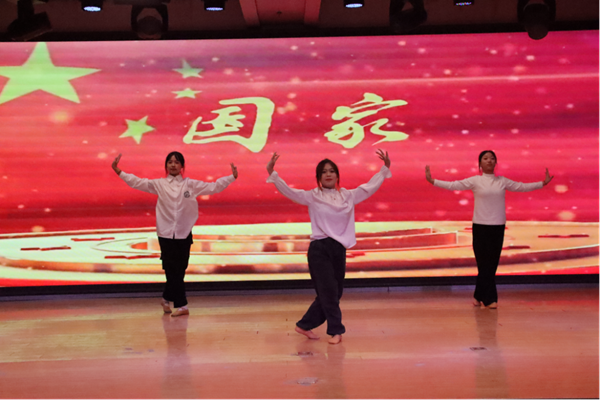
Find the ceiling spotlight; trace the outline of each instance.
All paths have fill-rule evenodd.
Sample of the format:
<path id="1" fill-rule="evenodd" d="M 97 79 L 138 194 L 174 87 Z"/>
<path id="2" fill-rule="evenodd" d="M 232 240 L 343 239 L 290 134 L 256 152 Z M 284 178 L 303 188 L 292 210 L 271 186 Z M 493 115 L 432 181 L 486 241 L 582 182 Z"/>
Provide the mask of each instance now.
<path id="1" fill-rule="evenodd" d="M 223 11 L 225 7 L 225 0 L 204 0 L 204 9 L 207 11 Z"/>
<path id="2" fill-rule="evenodd" d="M 469 6 L 474 4 L 474 0 L 454 0 L 454 5 L 457 6 Z"/>
<path id="3" fill-rule="evenodd" d="M 168 32 L 168 13 L 167 6 L 163 4 L 154 7 L 132 6 L 131 17 L 131 22 L 132 30 L 137 34 L 140 39 L 160 39 L 164 33 Z M 141 13 L 146 14 L 140 18 Z"/>
<path id="4" fill-rule="evenodd" d="M 519 0 L 517 7 L 518 20 L 525 28 L 530 38 L 536 40 L 540 40 L 548 35 L 550 24 L 555 20 L 556 12 L 556 0 L 542 0 L 542 2 L 532 2 L 528 0 Z"/>
<path id="5" fill-rule="evenodd" d="M 8 36 L 15 41 L 27 41 L 42 35 L 53 30 L 47 14 L 45 13 L 34 14 L 34 10 L 32 0 L 18 0 L 17 5 L 17 19 L 10 24 L 7 29 Z"/>
<path id="6" fill-rule="evenodd" d="M 393 31 L 398 34 L 405 33 L 414 29 L 427 21 L 427 14 L 422 0 L 390 0 L 390 25 Z M 408 7 L 405 7 L 406 3 L 410 3 Z"/>
<path id="7" fill-rule="evenodd" d="M 84 11 L 93 12 L 98 12 L 102 10 L 103 2 L 103 0 L 81 0 L 81 4 L 82 8 Z"/>
<path id="8" fill-rule="evenodd" d="M 344 0 L 344 4 L 346 8 L 360 8 L 364 6 L 364 0 Z"/>

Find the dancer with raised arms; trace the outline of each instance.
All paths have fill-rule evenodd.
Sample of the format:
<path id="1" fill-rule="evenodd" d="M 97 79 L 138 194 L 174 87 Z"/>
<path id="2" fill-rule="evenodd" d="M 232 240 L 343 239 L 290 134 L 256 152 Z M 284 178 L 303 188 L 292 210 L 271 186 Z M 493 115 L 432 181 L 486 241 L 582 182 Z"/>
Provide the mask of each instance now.
<path id="1" fill-rule="evenodd" d="M 183 155 L 179 152 L 173 151 L 167 155 L 164 166 L 167 177 L 155 179 L 139 178 L 120 169 L 118 165 L 121 158 L 121 153 L 113 161 L 112 168 L 126 184 L 135 189 L 157 195 L 156 216 L 157 233 L 161 252 L 162 267 L 165 272 L 166 283 L 161 302 L 164 313 L 171 313 L 172 317 L 189 315 L 188 304 L 186 296 L 184 279 L 189 260 L 191 247 L 193 242 L 192 229 L 198 218 L 198 206 L 197 197 L 203 195 L 212 195 L 221 192 L 239 176 L 234 163 L 230 163 L 232 174 L 218 179 L 210 183 L 183 177 L 185 162 Z M 176 311 L 172 313 L 170 302 L 174 303 Z"/>
<path id="2" fill-rule="evenodd" d="M 307 206 L 311 222 L 311 230 L 310 243 L 307 256 L 310 275 L 316 291 L 316 297 L 302 318 L 296 324 L 295 331 L 313 340 L 320 339 L 312 330 L 327 321 L 327 334 L 331 336 L 328 343 L 339 344 L 345 331 L 339 302 L 343 294 L 346 260 L 346 249 L 353 247 L 356 243 L 354 210 L 355 205 L 367 199 L 377 191 L 385 179 L 391 177 L 389 155 L 381 150 L 377 150 L 377 155 L 384 163 L 380 171 L 373 176 L 368 183 L 363 184 L 355 189 L 349 190 L 340 187 L 340 174 L 337 165 L 329 159 L 322 160 L 316 167 L 316 179 L 317 187 L 309 191 L 290 188 L 273 169 L 280 155 L 275 152 L 267 165 L 268 176 L 267 183 L 274 183 L 279 192 L 294 202 Z"/>
<path id="3" fill-rule="evenodd" d="M 482 174 L 458 181 L 442 181 L 431 177 L 430 167 L 426 165 L 425 169 L 427 181 L 435 186 L 449 190 L 472 190 L 474 197 L 474 210 L 472 222 L 472 243 L 478 271 L 473 301 L 473 305 L 493 309 L 498 308 L 498 298 L 495 280 L 495 276 L 500 259 L 503 244 L 506 220 L 505 201 L 505 191 L 520 192 L 526 192 L 540 189 L 551 181 L 553 177 L 549 175 L 547 168 L 544 181 L 529 183 L 516 182 L 502 176 L 496 176 L 494 172 L 497 164 L 496 154 L 491 150 L 484 150 L 479 155 L 479 168 Z"/>

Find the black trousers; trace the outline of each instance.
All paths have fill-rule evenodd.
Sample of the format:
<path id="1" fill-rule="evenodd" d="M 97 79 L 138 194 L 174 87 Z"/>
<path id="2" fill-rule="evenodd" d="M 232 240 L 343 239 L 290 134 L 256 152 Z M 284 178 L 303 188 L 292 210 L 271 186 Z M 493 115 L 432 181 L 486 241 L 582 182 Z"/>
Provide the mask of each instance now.
<path id="1" fill-rule="evenodd" d="M 162 267 L 165 272 L 166 279 L 166 283 L 163 296 L 165 300 L 174 302 L 174 307 L 178 308 L 187 305 L 187 300 L 186 296 L 184 279 L 189 260 L 191 246 L 193 242 L 191 231 L 186 239 L 170 239 L 159 237 L 159 243 L 161 250 Z"/>
<path id="2" fill-rule="evenodd" d="M 505 229 L 505 225 L 483 225 L 474 223 L 472 228 L 473 244 L 473 248 L 477 264 L 478 272 L 474 297 L 477 300 L 483 302 L 485 306 L 498 301 L 497 288 L 496 290 L 495 276 L 499 263 L 503 244 Z"/>
<path id="3" fill-rule="evenodd" d="M 310 275 L 316 291 L 317 296 L 301 320 L 295 325 L 305 330 L 312 330 L 327 321 L 327 334 L 334 335 L 345 333 L 345 328 L 341 321 L 342 317 L 339 301 L 342 297 L 346 263 L 346 248 L 335 240 L 330 238 L 311 241 L 307 255 Z"/>

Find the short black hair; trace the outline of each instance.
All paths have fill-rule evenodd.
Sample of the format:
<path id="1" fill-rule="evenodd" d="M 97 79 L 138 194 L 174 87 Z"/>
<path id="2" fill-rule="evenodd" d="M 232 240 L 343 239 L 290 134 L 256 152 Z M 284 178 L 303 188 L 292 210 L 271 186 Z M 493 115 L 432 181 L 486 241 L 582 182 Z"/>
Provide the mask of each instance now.
<path id="1" fill-rule="evenodd" d="M 338 167 L 337 166 L 334 162 L 329 159 L 323 159 L 323 160 L 319 162 L 316 168 L 316 178 L 319 189 L 322 189 L 321 178 L 322 173 L 324 168 L 326 164 L 330 164 L 334 170 L 336 174 L 337 178 L 336 185 L 336 189 L 339 189 L 340 176 Z"/>
<path id="2" fill-rule="evenodd" d="M 176 160 L 178 160 L 181 164 L 182 168 L 185 168 L 185 161 L 184 157 L 181 153 L 176 151 L 171 151 L 167 156 L 165 162 L 165 170 L 168 174 L 167 165 L 169 160 L 174 156 L 175 156 Z"/>

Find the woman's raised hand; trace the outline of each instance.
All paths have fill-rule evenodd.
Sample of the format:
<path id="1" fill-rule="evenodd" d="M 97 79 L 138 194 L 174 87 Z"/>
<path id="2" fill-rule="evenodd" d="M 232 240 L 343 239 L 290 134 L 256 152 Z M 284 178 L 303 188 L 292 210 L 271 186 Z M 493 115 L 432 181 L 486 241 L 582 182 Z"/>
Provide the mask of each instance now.
<path id="1" fill-rule="evenodd" d="M 232 163 L 230 163 L 231 168 L 232 172 L 232 176 L 233 175 L 236 180 L 238 176 L 238 174 L 237 167 Z"/>
<path id="2" fill-rule="evenodd" d="M 379 149 L 378 149 L 376 153 L 378 156 L 384 163 L 387 168 L 389 168 L 391 164 L 387 151 L 384 154 L 383 150 Z"/>
<path id="3" fill-rule="evenodd" d="M 432 179 L 429 165 L 426 165 L 425 169 L 426 179 L 429 183 L 434 184 L 434 180 Z"/>
<path id="4" fill-rule="evenodd" d="M 281 156 L 275 152 L 274 151 L 273 155 L 270 160 L 266 167 L 269 174 L 269 176 L 273 173 L 275 164 L 278 159 Z"/>
<path id="5" fill-rule="evenodd" d="M 545 177 L 543 184 L 544 186 L 548 184 L 554 177 L 555 176 L 550 176 L 549 173 L 548 168 L 546 168 Z"/>
<path id="6" fill-rule="evenodd" d="M 113 160 L 112 164 L 112 168 L 119 176 L 122 171 L 119 167 L 118 169 L 118 164 L 121 158 L 122 154 L 120 154 Z"/>

